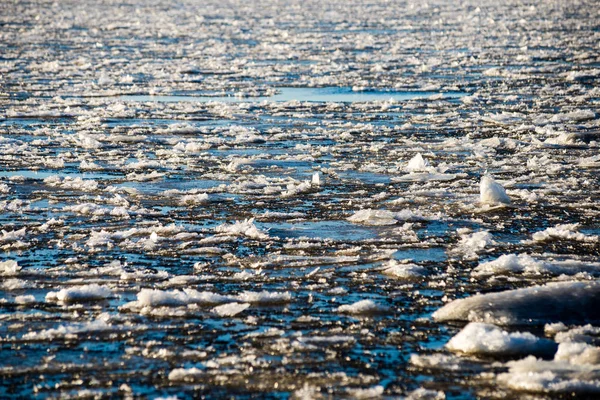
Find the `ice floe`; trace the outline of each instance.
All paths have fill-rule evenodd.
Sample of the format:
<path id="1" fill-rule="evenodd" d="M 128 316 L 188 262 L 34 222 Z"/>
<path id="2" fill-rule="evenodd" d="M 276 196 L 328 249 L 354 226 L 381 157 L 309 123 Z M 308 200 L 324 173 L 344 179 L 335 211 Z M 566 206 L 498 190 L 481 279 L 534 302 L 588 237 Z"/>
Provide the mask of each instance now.
<path id="1" fill-rule="evenodd" d="M 571 281 L 553 283 L 521 289 L 504 291 L 496 293 L 480 294 L 462 299 L 455 300 L 433 313 L 433 318 L 438 321 L 447 321 L 456 320 L 493 323 L 502 325 L 529 324 L 541 324 L 553 322 L 574 323 L 600 321 L 600 311 L 595 305 L 600 297 L 600 282 L 594 281 Z"/>

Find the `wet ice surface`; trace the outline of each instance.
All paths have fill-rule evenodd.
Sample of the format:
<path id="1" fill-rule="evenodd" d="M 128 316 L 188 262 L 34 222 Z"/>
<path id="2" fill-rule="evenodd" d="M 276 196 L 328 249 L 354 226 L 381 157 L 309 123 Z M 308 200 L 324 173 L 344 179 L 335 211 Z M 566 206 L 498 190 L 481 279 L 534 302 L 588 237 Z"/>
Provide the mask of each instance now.
<path id="1" fill-rule="evenodd" d="M 593 395 L 600 390 L 600 318 L 597 310 L 600 245 L 598 155 L 600 76 L 598 9 L 594 2 L 497 3 L 286 2 L 282 4 L 243 2 L 138 2 L 124 4 L 12 2 L 0 3 L 0 207 L 2 260 L 0 290 L 1 397 L 223 396 L 452 398 Z"/>

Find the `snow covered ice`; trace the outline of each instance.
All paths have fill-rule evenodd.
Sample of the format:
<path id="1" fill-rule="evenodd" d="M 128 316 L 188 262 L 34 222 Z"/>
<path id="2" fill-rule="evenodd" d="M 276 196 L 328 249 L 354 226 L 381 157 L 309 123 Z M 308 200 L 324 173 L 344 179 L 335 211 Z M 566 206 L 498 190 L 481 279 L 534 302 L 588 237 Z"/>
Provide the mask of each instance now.
<path id="1" fill-rule="evenodd" d="M 594 396 L 599 390 L 600 196 L 600 102 L 599 9 L 594 1 L 402 1 L 189 1 L 49 2 L 0 1 L 0 379 L 0 398 L 225 398 L 496 398 Z"/>

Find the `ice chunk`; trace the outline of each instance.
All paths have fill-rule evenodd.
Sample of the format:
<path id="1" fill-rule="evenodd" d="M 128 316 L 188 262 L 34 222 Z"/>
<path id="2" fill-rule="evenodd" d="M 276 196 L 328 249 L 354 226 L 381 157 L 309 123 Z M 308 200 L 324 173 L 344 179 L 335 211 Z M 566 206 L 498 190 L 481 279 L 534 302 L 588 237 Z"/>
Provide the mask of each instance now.
<path id="1" fill-rule="evenodd" d="M 404 280 L 418 280 L 424 277 L 426 269 L 420 266 L 413 264 L 408 264 L 400 263 L 395 260 L 391 260 L 386 264 L 386 268 L 383 270 L 383 274 L 396 278 Z"/>
<path id="2" fill-rule="evenodd" d="M 268 239 L 269 236 L 263 232 L 260 231 L 254 224 L 254 218 L 253 218 L 242 221 L 237 221 L 232 224 L 223 224 L 215 228 L 215 232 L 220 233 L 232 235 L 239 235 L 248 237 L 254 239 Z"/>
<path id="3" fill-rule="evenodd" d="M 343 305 L 338 307 L 337 311 L 341 313 L 356 314 L 371 314 L 376 313 L 383 312 L 387 310 L 387 308 L 377 304 L 371 300 L 363 300 L 347 305 Z"/>
<path id="4" fill-rule="evenodd" d="M 586 343 L 576 342 L 559 343 L 558 350 L 554 357 L 554 361 L 564 361 L 574 365 L 591 364 L 595 365 L 600 364 L 600 347 L 593 346 Z"/>
<path id="5" fill-rule="evenodd" d="M 571 224 L 560 224 L 535 233 L 532 235 L 533 241 L 539 242 L 560 239 L 564 239 L 585 242 L 598 242 L 600 237 L 593 235 L 586 235 L 578 231 L 579 224 L 575 223 Z"/>
<path id="6" fill-rule="evenodd" d="M 421 153 L 417 153 L 408 163 L 405 169 L 409 172 L 428 172 L 432 169 L 430 163 L 422 157 Z"/>
<path id="7" fill-rule="evenodd" d="M 427 219 L 426 217 L 407 209 L 402 210 L 398 212 L 393 212 L 386 210 L 363 209 L 356 212 L 346 220 L 354 223 L 365 224 L 363 225 L 380 226 L 393 225 L 401 221 L 422 221 Z"/>
<path id="8" fill-rule="evenodd" d="M 6 260 L 8 261 L 0 262 L 0 276 L 13 276 L 18 275 L 18 274 L 21 269 L 21 268 L 16 261 L 12 260 Z"/>
<path id="9" fill-rule="evenodd" d="M 510 204 L 511 201 L 504 188 L 498 183 L 489 175 L 485 175 L 481 178 L 480 185 L 480 202 L 483 204 L 493 205 L 502 204 Z"/>
<path id="10" fill-rule="evenodd" d="M 381 210 L 363 209 L 365 210 L 360 210 L 350 217 L 347 220 L 354 223 L 360 223 L 360 224 L 376 226 L 393 225 L 397 223 L 397 221 L 393 212 L 386 210 Z"/>
<path id="11" fill-rule="evenodd" d="M 188 369 L 182 368 L 178 368 L 173 370 L 169 373 L 168 378 L 171 381 L 193 381 L 197 379 L 202 378 L 205 374 L 204 370 L 193 367 Z"/>
<path id="12" fill-rule="evenodd" d="M 240 313 L 250 307 L 250 303 L 241 303 L 233 302 L 214 307 L 212 310 L 212 312 L 222 317 L 232 317 Z"/>
<path id="13" fill-rule="evenodd" d="M 200 204 L 202 204 L 208 202 L 209 198 L 208 194 L 206 193 L 202 193 L 200 194 L 190 194 L 182 196 L 180 200 L 180 204 L 186 206 L 194 206 Z"/>
<path id="14" fill-rule="evenodd" d="M 498 259 L 478 265 L 473 271 L 472 274 L 476 276 L 483 276 L 499 274 L 504 274 L 514 272 L 520 272 L 540 270 L 542 264 L 533 259 L 530 255 L 521 255 L 509 254 L 500 256 Z"/>
<path id="15" fill-rule="evenodd" d="M 529 275 L 536 275 L 547 274 L 558 275 L 562 274 L 567 275 L 574 275 L 582 272 L 586 272 L 592 274 L 600 274 L 600 263 L 577 261 L 579 260 L 547 261 L 539 261 L 526 254 L 517 255 L 513 254 L 501 255 L 498 259 L 480 264 L 472 271 L 472 275 L 477 276 L 484 276 L 517 273 L 521 273 Z"/>
<path id="16" fill-rule="evenodd" d="M 364 389 L 362 388 L 356 388 L 348 389 L 349 393 L 353 399 L 369 399 L 380 398 L 384 391 L 384 387 L 379 385 L 373 387 Z"/>
<path id="17" fill-rule="evenodd" d="M 405 400 L 445 400 L 446 398 L 444 391 L 439 391 L 428 389 L 421 387 L 409 393 Z"/>
<path id="18" fill-rule="evenodd" d="M 56 301 L 68 303 L 89 301 L 105 299 L 110 297 L 114 294 L 108 287 L 95 284 L 81 286 L 63 289 L 57 292 L 49 292 L 46 296 L 46 301 Z"/>
<path id="19" fill-rule="evenodd" d="M 201 292 L 191 289 L 164 291 L 156 289 L 142 289 L 137 295 L 137 302 L 136 306 L 143 307 L 157 307 L 164 306 L 175 307 L 190 304 L 218 304 L 233 301 L 233 298 L 209 292 Z"/>
<path id="20" fill-rule="evenodd" d="M 591 346 L 576 344 L 570 344 L 564 347 L 561 343 L 553 361 L 546 361 L 530 356 L 524 359 L 507 363 L 510 371 L 497 376 L 497 382 L 501 385 L 517 391 L 548 393 L 562 393 L 570 395 L 600 393 L 600 367 L 597 363 L 598 349 Z"/>
<path id="21" fill-rule="evenodd" d="M 316 186 L 320 186 L 323 184 L 323 180 L 322 175 L 320 172 L 315 172 L 312 176 L 311 184 Z"/>
<path id="22" fill-rule="evenodd" d="M 236 299 L 243 302 L 261 304 L 276 304 L 287 303 L 291 301 L 292 297 L 291 293 L 287 292 L 271 292 L 267 291 L 257 292 L 245 291 L 238 295 Z"/>
<path id="23" fill-rule="evenodd" d="M 84 333 L 117 330 L 123 329 L 125 327 L 116 327 L 110 324 L 109 322 L 111 318 L 108 313 L 102 313 L 94 320 L 90 322 L 79 324 L 63 325 L 53 328 L 36 332 L 30 332 L 23 335 L 21 340 L 32 341 L 43 341 L 52 340 L 57 338 L 70 337 L 75 337 L 80 334 Z M 139 327 L 143 329 L 145 327 L 141 326 Z"/>
<path id="24" fill-rule="evenodd" d="M 450 351 L 468 354 L 483 355 L 492 355 L 497 356 L 501 355 L 530 354 L 553 354 L 556 350 L 556 344 L 552 341 L 547 339 L 539 338 L 532 334 L 527 332 L 518 332 L 510 333 L 501 329 L 495 325 L 483 323 L 470 323 L 449 341 L 446 346 Z"/>
<path id="25" fill-rule="evenodd" d="M 491 233 L 487 230 L 471 233 L 467 231 L 463 233 L 460 229 L 458 232 L 462 238 L 455 249 L 453 249 L 453 252 L 462 254 L 467 259 L 477 259 L 479 253 L 483 251 L 491 245 L 496 244 Z"/>
<path id="26" fill-rule="evenodd" d="M 567 282 L 550 283 L 546 285 L 486 294 L 479 294 L 463 299 L 452 301 L 434 313 L 433 318 L 439 321 L 447 321 L 454 320 L 488 322 L 504 325 L 509 324 L 541 324 L 557 322 L 562 322 L 566 324 L 574 324 L 600 321 L 600 308 L 596 306 L 600 300 L 600 281 L 593 281 L 585 282 L 571 281 Z"/>
<path id="27" fill-rule="evenodd" d="M 22 228 L 22 229 L 10 231 L 3 230 L 1 231 L 2 235 L 0 237 L 0 244 L 8 243 L 12 243 L 17 241 L 24 237 L 26 233 L 26 228 Z"/>
<path id="28" fill-rule="evenodd" d="M 34 303 L 36 300 L 34 296 L 32 295 L 21 295 L 15 297 L 15 303 L 18 304 L 25 304 Z"/>

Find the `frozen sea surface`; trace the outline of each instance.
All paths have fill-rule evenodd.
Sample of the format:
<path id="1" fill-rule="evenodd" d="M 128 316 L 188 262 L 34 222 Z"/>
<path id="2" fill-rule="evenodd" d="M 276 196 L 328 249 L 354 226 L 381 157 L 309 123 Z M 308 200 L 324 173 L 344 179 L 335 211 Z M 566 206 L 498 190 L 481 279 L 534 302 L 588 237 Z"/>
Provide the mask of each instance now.
<path id="1" fill-rule="evenodd" d="M 600 12 L 595 1 L 431 1 L 427 2 L 349 1 L 42 1 L 0 1 L 0 398 L 250 398 L 593 398 L 600 393 L 600 317 L 597 307 L 600 290 L 600 89 Z"/>

